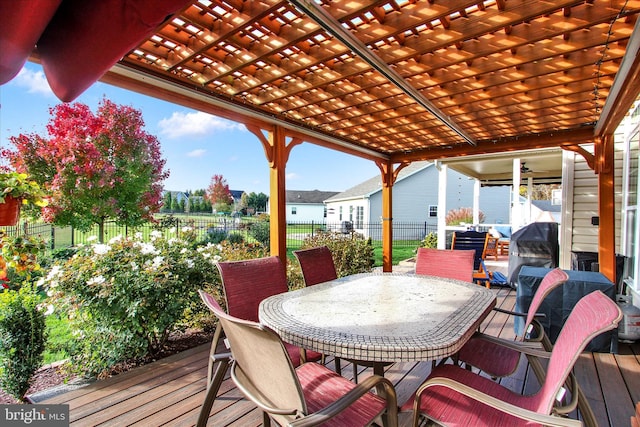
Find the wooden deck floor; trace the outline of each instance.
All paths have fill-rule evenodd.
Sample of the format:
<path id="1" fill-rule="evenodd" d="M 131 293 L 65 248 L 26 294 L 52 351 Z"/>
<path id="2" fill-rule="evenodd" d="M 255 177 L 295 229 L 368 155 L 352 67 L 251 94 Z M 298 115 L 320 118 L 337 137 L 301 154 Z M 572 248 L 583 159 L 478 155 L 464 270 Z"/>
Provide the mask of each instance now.
<path id="1" fill-rule="evenodd" d="M 71 426 L 162 426 L 191 426 L 195 424 L 206 386 L 206 373 L 208 346 L 202 346 L 108 379 L 96 382 L 81 388 L 52 397 L 40 403 L 65 403 L 69 405 Z M 634 414 L 634 402 L 640 401 L 640 344 L 628 345 L 620 344 L 619 354 L 587 353 L 582 354 L 576 369 L 579 381 L 602 427 L 628 426 L 630 417 Z M 261 415 L 252 404 L 245 400 L 228 378 L 222 386 L 209 419 L 209 426 L 237 426 L 248 427 L 261 425 Z M 431 362 L 397 363 L 386 368 L 385 374 L 396 386 L 399 403 L 404 402 L 431 371 Z M 514 335 L 512 323 L 507 316 L 493 312 L 482 326 L 486 332 L 512 339 Z M 529 392 L 535 390 L 537 383 L 533 375 L 529 373 L 526 363 L 522 363 L 519 371 L 512 377 L 502 380 L 505 385 L 514 390 Z M 494 290 L 498 297 L 498 305 L 511 310 L 515 303 L 515 292 L 503 288 Z M 352 374 L 351 367 L 343 367 L 343 375 L 348 376 Z M 401 425 L 407 425 L 411 417 L 401 416 Z M 333 359 L 327 359 L 328 366 L 333 367 Z"/>

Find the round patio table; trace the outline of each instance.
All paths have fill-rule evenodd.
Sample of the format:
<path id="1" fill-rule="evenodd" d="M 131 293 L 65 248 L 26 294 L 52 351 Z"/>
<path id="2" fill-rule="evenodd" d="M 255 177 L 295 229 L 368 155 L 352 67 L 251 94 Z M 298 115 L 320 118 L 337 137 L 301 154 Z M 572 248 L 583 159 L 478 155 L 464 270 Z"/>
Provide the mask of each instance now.
<path id="1" fill-rule="evenodd" d="M 482 321 L 495 305 L 495 296 L 492 291 L 472 283 L 421 275 L 389 273 L 367 273 L 345 277 L 267 298 L 260 304 L 259 315 L 260 322 L 276 331 L 284 341 L 311 350 L 345 359 L 375 362 L 390 362 L 438 360 L 455 354 L 474 333 Z"/>

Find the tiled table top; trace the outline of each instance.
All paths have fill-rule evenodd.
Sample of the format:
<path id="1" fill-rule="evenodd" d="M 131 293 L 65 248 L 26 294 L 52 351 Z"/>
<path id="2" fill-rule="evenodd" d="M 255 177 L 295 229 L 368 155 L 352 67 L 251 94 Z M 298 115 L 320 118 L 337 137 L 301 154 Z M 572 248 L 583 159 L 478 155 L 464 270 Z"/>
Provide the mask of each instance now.
<path id="1" fill-rule="evenodd" d="M 495 296 L 490 290 L 470 283 L 413 274 L 381 273 L 370 273 L 351 276 L 267 298 L 261 303 L 259 313 L 260 321 L 276 331 L 285 341 L 304 348 L 347 359 L 378 362 L 429 360 L 437 360 L 456 353 L 475 331 L 480 323 L 495 305 Z"/>

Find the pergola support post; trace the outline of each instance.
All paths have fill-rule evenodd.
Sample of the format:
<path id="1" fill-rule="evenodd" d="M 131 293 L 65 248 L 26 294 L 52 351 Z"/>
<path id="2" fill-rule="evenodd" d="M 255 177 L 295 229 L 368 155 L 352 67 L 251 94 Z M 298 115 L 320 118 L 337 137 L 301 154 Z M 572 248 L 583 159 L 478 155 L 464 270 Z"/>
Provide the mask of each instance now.
<path id="1" fill-rule="evenodd" d="M 598 176 L 598 202 L 599 224 L 598 236 L 599 252 L 598 256 L 600 272 L 615 284 L 616 278 L 615 231 L 615 199 L 614 176 L 614 136 L 610 134 L 603 137 L 600 141 L 596 141 L 595 148 L 595 171 Z"/>
<path id="2" fill-rule="evenodd" d="M 286 218 L 286 164 L 288 160 L 291 149 L 302 142 L 302 140 L 294 137 L 287 146 L 285 130 L 279 126 L 275 126 L 268 134 L 268 139 L 258 127 L 247 125 L 247 129 L 258 137 L 263 146 L 270 168 L 270 194 L 269 203 L 270 225 L 270 251 L 271 255 L 279 256 L 283 263 L 286 263 L 286 256 L 287 252 L 286 241 L 286 229 L 287 225 Z"/>
<path id="3" fill-rule="evenodd" d="M 399 172 L 402 169 L 410 164 L 410 162 L 403 162 L 394 170 L 392 161 L 377 161 L 376 164 L 379 168 L 381 172 L 382 188 L 382 244 L 383 272 L 392 272 L 392 267 L 393 263 L 392 256 L 393 237 L 392 198 L 392 189 Z"/>

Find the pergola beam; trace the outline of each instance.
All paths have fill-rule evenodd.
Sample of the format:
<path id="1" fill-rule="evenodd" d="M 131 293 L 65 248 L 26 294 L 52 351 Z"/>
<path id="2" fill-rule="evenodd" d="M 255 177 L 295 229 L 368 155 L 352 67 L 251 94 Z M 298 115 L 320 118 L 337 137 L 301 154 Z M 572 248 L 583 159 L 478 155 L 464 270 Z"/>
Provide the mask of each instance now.
<path id="1" fill-rule="evenodd" d="M 463 146 L 447 146 L 418 150 L 409 153 L 395 154 L 391 156 L 391 160 L 396 163 L 408 161 L 436 160 L 441 159 L 484 154 L 501 153 L 524 150 L 570 146 L 577 144 L 594 143 L 593 129 L 586 126 L 586 128 L 564 131 L 545 133 L 522 137 L 517 137 L 506 139 L 487 141 L 479 141 L 475 147 Z"/>

